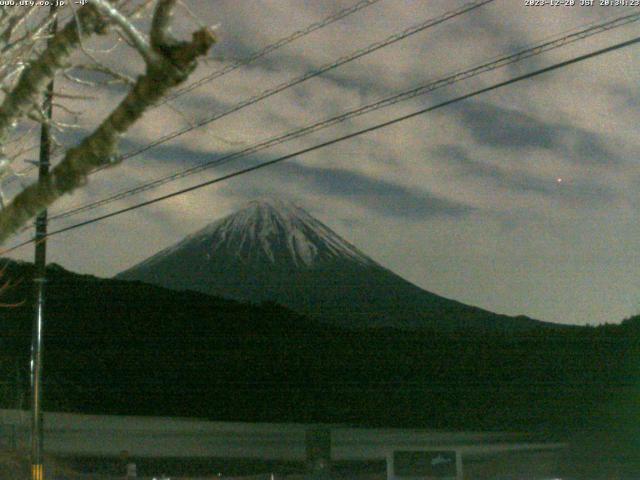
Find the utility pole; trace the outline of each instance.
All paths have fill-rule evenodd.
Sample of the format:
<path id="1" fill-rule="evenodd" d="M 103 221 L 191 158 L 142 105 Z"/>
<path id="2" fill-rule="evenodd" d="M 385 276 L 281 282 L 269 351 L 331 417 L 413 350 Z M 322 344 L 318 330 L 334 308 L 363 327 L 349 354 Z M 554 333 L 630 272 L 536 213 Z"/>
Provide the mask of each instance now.
<path id="1" fill-rule="evenodd" d="M 31 468 L 31 480 L 44 480 L 45 476 L 43 459 L 42 390 L 42 382 L 43 354 L 42 350 L 43 336 L 46 274 L 46 246 L 47 224 L 47 210 L 45 210 L 36 217 L 34 273 L 35 303 L 32 334 L 31 357 Z M 43 102 L 43 111 L 45 119 L 41 126 L 38 182 L 43 183 L 48 181 L 49 174 L 51 143 L 50 125 L 47 121 L 52 119 L 52 102 L 54 83 L 52 79 L 46 89 Z M 57 19 L 54 20 L 49 30 L 51 35 L 55 34 L 57 27 Z M 50 14 L 55 16 L 56 10 L 55 2 L 51 2 Z"/>

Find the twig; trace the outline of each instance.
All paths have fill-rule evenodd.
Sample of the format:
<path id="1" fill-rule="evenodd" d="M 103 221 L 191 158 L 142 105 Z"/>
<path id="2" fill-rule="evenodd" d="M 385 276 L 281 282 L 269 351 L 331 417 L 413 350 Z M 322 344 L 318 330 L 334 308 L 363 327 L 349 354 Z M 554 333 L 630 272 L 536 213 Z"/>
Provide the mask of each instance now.
<path id="1" fill-rule="evenodd" d="M 0 244 L 33 217 L 63 195 L 72 191 L 86 183 L 88 175 L 98 167 L 108 167 L 116 164 L 122 159 L 117 154 L 117 147 L 120 137 L 143 115 L 145 111 L 168 93 L 171 89 L 184 82 L 197 66 L 197 59 L 206 55 L 215 41 L 214 35 L 206 28 L 194 32 L 190 41 L 176 41 L 169 33 L 169 21 L 175 0 L 159 0 L 152 19 L 151 46 L 154 54 L 144 57 L 149 59 L 145 74 L 138 77 L 134 86 L 115 109 L 92 134 L 87 137 L 77 146 L 68 150 L 60 163 L 52 170 L 50 175 L 46 180 L 29 186 L 19 193 L 5 209 L 0 212 Z"/>
<path id="2" fill-rule="evenodd" d="M 157 55 L 152 49 L 142 33 L 138 31 L 132 23 L 116 8 L 112 4 L 106 0 L 91 0 L 97 9 L 105 16 L 111 19 L 123 32 L 147 63 L 153 63 L 158 61 Z"/>
<path id="3" fill-rule="evenodd" d="M 69 22 L 51 41 L 47 49 L 24 69 L 16 85 L 6 97 L 0 106 L 0 145 L 4 142 L 13 125 L 21 118 L 28 114 L 32 108 L 34 100 L 40 98 L 46 87 L 57 71 L 64 68 L 64 63 L 73 49 L 77 47 L 79 40 L 78 28 L 74 22 Z M 104 33 L 106 29 L 106 22 L 90 5 L 80 8 L 79 17 L 84 29 L 96 33 Z"/>

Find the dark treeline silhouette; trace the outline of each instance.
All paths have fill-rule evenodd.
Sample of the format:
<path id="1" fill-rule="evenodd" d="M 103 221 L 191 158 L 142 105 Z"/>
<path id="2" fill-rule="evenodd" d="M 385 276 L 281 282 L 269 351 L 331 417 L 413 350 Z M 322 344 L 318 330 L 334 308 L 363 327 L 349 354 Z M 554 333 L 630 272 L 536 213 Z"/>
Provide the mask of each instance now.
<path id="1" fill-rule="evenodd" d="M 94 413 L 192 416 L 218 420 L 343 423 L 376 426 L 408 426 L 456 429 L 532 430 L 563 436 L 578 431 L 627 428 L 637 403 L 640 383 L 640 316 L 619 324 L 594 327 L 539 328 L 513 334 L 391 330 L 349 330 L 311 321 L 275 304 L 249 305 L 192 292 L 177 292 L 136 282 L 109 280 L 75 274 L 54 265 L 49 267 L 45 337 L 44 410 Z M 2 407 L 15 407 L 19 392 L 28 390 L 28 363 L 31 327 L 31 264 L 7 262 L 5 277 L 22 281 L 5 294 L 4 303 L 25 301 L 24 306 L 0 309 L 0 372 L 3 382 Z"/>

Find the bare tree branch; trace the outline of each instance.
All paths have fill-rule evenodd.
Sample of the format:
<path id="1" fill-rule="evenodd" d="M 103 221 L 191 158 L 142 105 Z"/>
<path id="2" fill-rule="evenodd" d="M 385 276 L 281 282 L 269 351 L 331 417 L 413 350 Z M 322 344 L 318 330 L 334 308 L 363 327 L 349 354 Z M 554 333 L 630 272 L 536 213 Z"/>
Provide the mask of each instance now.
<path id="1" fill-rule="evenodd" d="M 198 58 L 206 55 L 215 41 L 213 34 L 206 28 L 195 31 L 190 41 L 177 41 L 169 35 L 169 21 L 175 0 L 159 0 L 154 13 L 151 30 L 151 48 L 153 52 L 148 58 L 145 74 L 138 77 L 135 84 L 123 100 L 92 134 L 87 137 L 77 146 L 68 150 L 63 159 L 52 171 L 46 182 L 31 185 L 18 194 L 6 208 L 0 212 L 0 244 L 29 220 L 62 196 L 85 184 L 90 173 L 97 168 L 116 164 L 119 160 L 116 149 L 120 138 L 146 111 L 168 93 L 170 89 L 184 82 L 196 67 Z M 55 38 L 56 44 L 67 52 L 69 39 L 64 43 Z M 59 58 L 55 57 L 47 62 L 60 66 Z M 62 35 L 69 36 L 69 32 L 63 31 Z M 0 118 L 0 134 L 3 125 Z"/>
<path id="2" fill-rule="evenodd" d="M 90 81 L 84 80 L 72 75 L 70 72 L 64 72 L 65 76 L 74 82 L 82 84 L 94 86 L 118 83 L 131 86 L 135 84 L 135 80 L 104 65 L 100 64 L 93 64 L 89 65 L 82 65 L 74 66 L 73 69 L 103 74 L 103 75 L 111 77 L 111 80 L 105 81 Z"/>
<path id="3" fill-rule="evenodd" d="M 145 38 L 126 17 L 119 12 L 108 0 L 91 0 L 97 9 L 105 16 L 114 22 L 123 32 L 131 43 L 138 51 L 147 63 L 154 63 L 160 61 L 156 56 L 157 55 L 152 49 Z M 157 9 L 161 9 L 159 4 Z"/>
<path id="4" fill-rule="evenodd" d="M 77 25 L 73 22 L 69 22 L 52 40 L 48 48 L 36 59 L 24 69 L 17 84 L 6 97 L 0 107 L 0 146 L 4 143 L 11 129 L 17 121 L 28 114 L 38 100 L 57 71 L 65 67 L 64 63 L 73 49 L 77 47 L 80 37 Z M 80 9 L 78 16 L 84 31 L 95 33 L 104 33 L 106 29 L 106 21 L 90 6 L 85 6 Z"/>

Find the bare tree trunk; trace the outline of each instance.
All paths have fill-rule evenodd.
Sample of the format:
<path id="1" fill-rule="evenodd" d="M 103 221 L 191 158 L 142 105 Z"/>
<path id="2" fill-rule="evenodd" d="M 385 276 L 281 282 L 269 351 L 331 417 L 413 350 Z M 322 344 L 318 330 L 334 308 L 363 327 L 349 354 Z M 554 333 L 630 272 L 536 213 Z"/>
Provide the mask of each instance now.
<path id="1" fill-rule="evenodd" d="M 146 61 L 146 73 L 137 78 L 129 93 L 95 131 L 73 148 L 69 149 L 62 160 L 52 171 L 47 181 L 29 186 L 17 195 L 0 213 L 0 243 L 4 242 L 27 222 L 62 196 L 85 184 L 88 176 L 95 168 L 116 165 L 119 159 L 117 148 L 120 137 L 153 105 L 166 95 L 171 89 L 185 81 L 197 65 L 197 59 L 206 54 L 215 42 L 213 34 L 206 28 L 195 31 L 190 41 L 177 41 L 168 34 L 169 20 L 176 0 L 159 0 L 155 9 L 150 35 L 151 43 L 147 44 L 143 36 L 138 34 L 134 26 L 116 10 L 112 4 L 103 0 L 92 0 L 96 4 L 83 7 L 78 15 L 82 30 L 102 34 L 111 23 L 117 25 Z M 53 40 L 50 47 L 23 73 L 16 86 L 0 107 L 0 146 L 13 122 L 33 109 L 33 99 L 42 92 L 57 70 L 63 68 L 65 59 L 73 48 L 77 47 L 79 41 L 78 26 L 71 21 Z M 129 22 L 123 28 L 123 22 Z"/>

